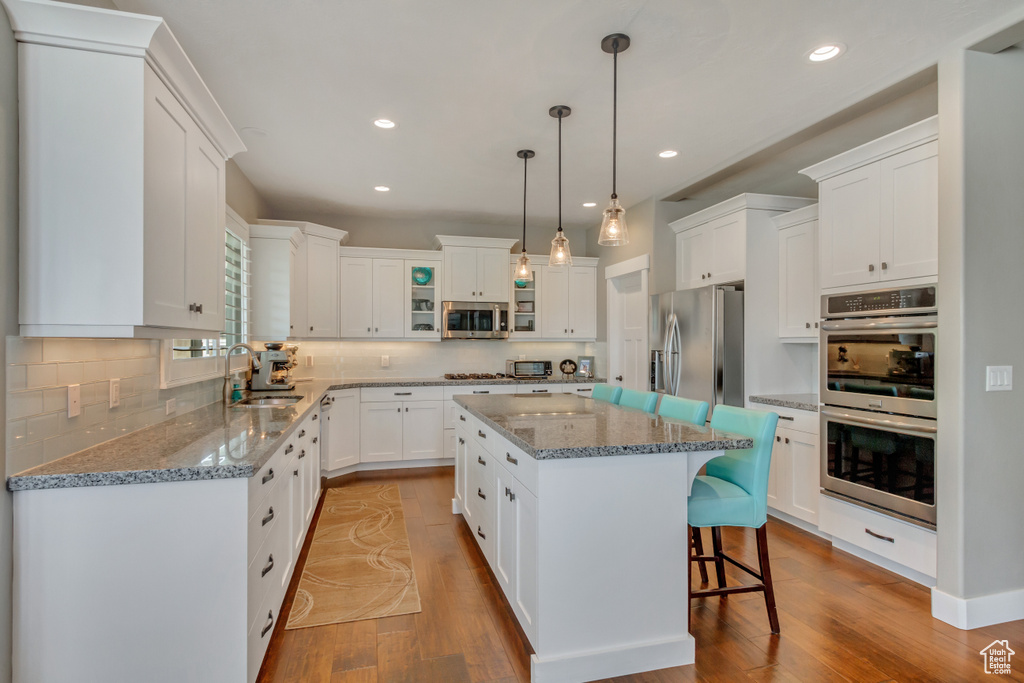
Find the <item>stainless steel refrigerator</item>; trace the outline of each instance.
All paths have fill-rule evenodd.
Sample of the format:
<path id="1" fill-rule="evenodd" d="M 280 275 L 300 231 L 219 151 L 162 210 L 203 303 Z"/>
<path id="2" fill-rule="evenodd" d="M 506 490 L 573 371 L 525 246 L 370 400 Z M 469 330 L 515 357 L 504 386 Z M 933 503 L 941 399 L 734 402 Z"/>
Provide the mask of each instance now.
<path id="1" fill-rule="evenodd" d="M 669 292 L 651 297 L 651 386 L 653 390 L 691 399 L 707 401 L 710 405 L 709 420 L 716 404 L 743 406 L 743 283 Z"/>

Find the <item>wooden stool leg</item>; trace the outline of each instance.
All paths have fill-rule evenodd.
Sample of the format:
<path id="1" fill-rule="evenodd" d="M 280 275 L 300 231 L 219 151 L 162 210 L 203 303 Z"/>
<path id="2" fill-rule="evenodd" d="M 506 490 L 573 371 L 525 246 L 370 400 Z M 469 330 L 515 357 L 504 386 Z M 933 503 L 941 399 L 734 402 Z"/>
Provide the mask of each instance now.
<path id="1" fill-rule="evenodd" d="M 687 538 L 688 544 L 687 553 L 688 559 L 686 573 L 686 581 L 688 597 L 687 608 L 688 610 L 692 602 L 692 566 L 693 562 L 691 558 L 693 557 L 693 538 L 692 527 L 687 526 L 690 531 Z"/>
<path id="2" fill-rule="evenodd" d="M 703 556 L 704 552 L 702 540 L 701 531 L 699 527 L 691 527 L 692 544 L 697 556 Z M 708 584 L 709 580 L 706 567 L 704 562 L 697 562 L 698 569 L 701 579 L 702 585 Z"/>
<path id="3" fill-rule="evenodd" d="M 720 527 L 712 527 L 712 539 L 716 570 L 716 576 L 719 588 L 726 588 L 726 582 L 724 560 L 722 559 L 723 551 Z"/>
<path id="4" fill-rule="evenodd" d="M 763 579 L 765 600 L 772 634 L 779 634 L 780 629 L 771 576 L 767 540 L 767 524 L 756 529 L 759 567 Z"/>

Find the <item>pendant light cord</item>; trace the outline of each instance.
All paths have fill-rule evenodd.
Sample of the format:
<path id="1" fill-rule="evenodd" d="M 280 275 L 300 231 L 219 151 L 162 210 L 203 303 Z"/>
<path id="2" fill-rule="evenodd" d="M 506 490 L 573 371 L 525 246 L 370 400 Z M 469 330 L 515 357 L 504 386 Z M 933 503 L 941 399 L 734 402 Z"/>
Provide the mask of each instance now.
<path id="1" fill-rule="evenodd" d="M 617 152 L 617 67 L 618 39 L 613 42 L 614 49 L 613 54 L 613 189 L 611 199 L 617 199 L 616 186 Z"/>
<path id="2" fill-rule="evenodd" d="M 526 228 L 527 194 L 527 170 L 528 156 L 524 155 L 524 188 L 523 211 L 523 226 L 522 249 L 522 253 L 526 254 L 526 246 L 525 242 L 526 238 Z"/>
<path id="3" fill-rule="evenodd" d="M 562 232 L 562 124 L 563 114 L 559 112 L 558 121 L 558 231 Z"/>

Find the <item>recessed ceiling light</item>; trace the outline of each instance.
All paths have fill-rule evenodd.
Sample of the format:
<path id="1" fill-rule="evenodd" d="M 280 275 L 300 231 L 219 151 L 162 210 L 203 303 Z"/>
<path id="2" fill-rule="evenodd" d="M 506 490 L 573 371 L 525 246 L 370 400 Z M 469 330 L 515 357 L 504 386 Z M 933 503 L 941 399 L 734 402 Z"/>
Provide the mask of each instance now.
<path id="1" fill-rule="evenodd" d="M 389 129 L 393 128 L 397 125 L 393 121 L 386 119 L 378 119 L 374 121 L 374 125 L 380 128 Z"/>
<path id="2" fill-rule="evenodd" d="M 379 192 L 386 192 L 390 191 L 390 187 L 381 185 L 379 185 L 374 187 L 375 190 Z"/>
<path id="3" fill-rule="evenodd" d="M 666 158 L 671 158 L 677 156 L 678 152 L 674 150 L 665 150 L 659 153 L 659 157 Z"/>
<path id="4" fill-rule="evenodd" d="M 588 208 L 596 207 L 596 202 L 586 202 L 582 204 L 583 207 Z"/>
<path id="5" fill-rule="evenodd" d="M 821 62 L 833 59 L 841 54 L 845 51 L 845 45 L 840 43 L 823 45 L 813 50 L 807 54 L 807 59 L 813 62 Z"/>

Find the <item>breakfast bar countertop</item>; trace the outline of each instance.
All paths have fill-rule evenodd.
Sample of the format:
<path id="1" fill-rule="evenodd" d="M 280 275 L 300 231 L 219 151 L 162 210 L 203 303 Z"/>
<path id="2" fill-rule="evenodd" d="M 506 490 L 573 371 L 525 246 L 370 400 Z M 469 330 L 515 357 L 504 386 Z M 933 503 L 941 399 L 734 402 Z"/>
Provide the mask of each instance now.
<path id="1" fill-rule="evenodd" d="M 456 396 L 454 401 L 516 446 L 537 460 L 739 449 L 751 448 L 754 442 L 748 438 L 587 398 L 567 394 Z"/>

